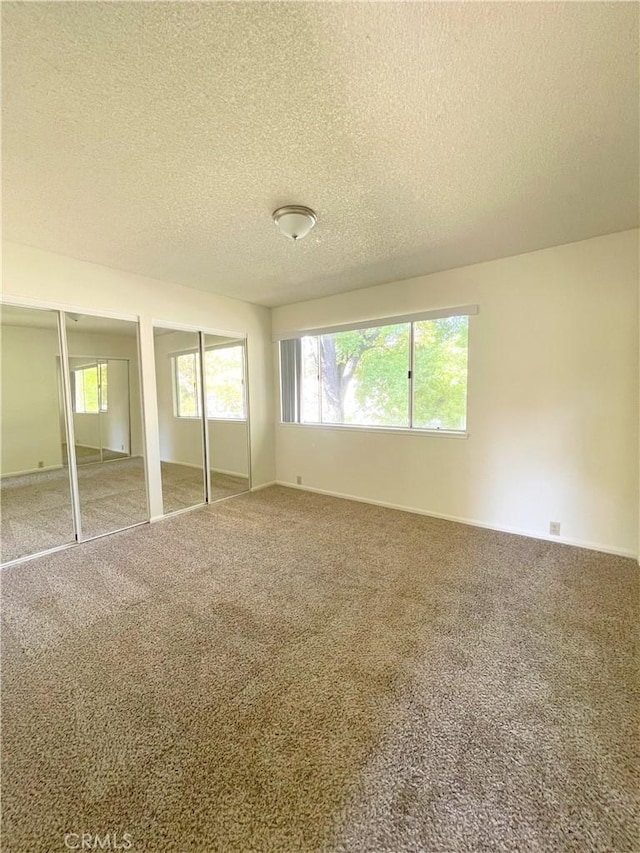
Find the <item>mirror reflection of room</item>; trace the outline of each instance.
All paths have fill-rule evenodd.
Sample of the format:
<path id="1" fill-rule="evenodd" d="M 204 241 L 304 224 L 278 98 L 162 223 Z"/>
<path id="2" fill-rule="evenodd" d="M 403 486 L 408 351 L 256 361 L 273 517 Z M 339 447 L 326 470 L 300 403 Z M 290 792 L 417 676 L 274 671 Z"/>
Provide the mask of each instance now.
<path id="1" fill-rule="evenodd" d="M 202 504 L 209 494 L 209 502 L 247 491 L 249 484 L 248 416 L 245 385 L 244 340 L 212 335 L 204 335 L 205 356 L 204 387 L 200 359 L 200 333 L 154 328 L 155 355 L 164 513 L 173 512 Z M 207 449 L 209 461 L 208 479 L 205 475 L 203 436 L 203 395 L 207 413 Z"/>
<path id="2" fill-rule="evenodd" d="M 163 505 L 165 514 L 203 504 L 206 499 L 204 468 L 203 430 L 201 408 L 198 402 L 201 394 L 199 377 L 194 356 L 199 347 L 199 336 L 197 332 L 179 331 L 154 327 L 155 358 Z"/>
<path id="3" fill-rule="evenodd" d="M 211 499 L 215 500 L 244 492 L 249 489 L 248 415 L 245 382 L 245 340 L 204 334 L 205 368 L 204 373 L 208 431 L 209 469 Z"/>
<path id="4" fill-rule="evenodd" d="M 129 362 L 125 359 L 100 358 L 102 359 L 71 357 L 69 361 L 76 458 L 78 465 L 122 459 L 131 455 L 130 416 Z"/>
<path id="5" fill-rule="evenodd" d="M 60 388 L 60 355 L 57 312 L 51 311 L 2 305 L 0 309 L 1 329 L 1 374 L 2 388 L 0 429 L 2 449 L 0 487 L 1 509 L 1 557 L 4 562 L 73 542 L 75 538 L 73 521 L 69 475 L 63 464 L 63 456 L 66 445 L 66 428 Z"/>
<path id="6" fill-rule="evenodd" d="M 66 325 L 69 359 L 69 375 L 79 492 L 82 538 L 88 538 L 146 521 L 148 517 L 143 451 L 143 439 L 138 360 L 137 322 L 66 313 Z M 67 448 L 63 448 L 65 462 L 67 458 Z"/>

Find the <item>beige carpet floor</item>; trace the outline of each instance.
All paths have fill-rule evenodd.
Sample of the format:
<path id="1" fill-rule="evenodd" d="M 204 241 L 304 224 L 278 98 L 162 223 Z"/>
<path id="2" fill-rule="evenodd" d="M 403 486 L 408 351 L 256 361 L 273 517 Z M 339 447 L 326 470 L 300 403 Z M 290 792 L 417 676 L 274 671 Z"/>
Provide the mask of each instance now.
<path id="1" fill-rule="evenodd" d="M 283 488 L 273 487 L 8 569 L 2 573 L 3 852 L 64 851 L 64 833 L 130 833 L 134 852 L 292 851 L 452 853 L 459 851 L 617 851 L 638 851 L 638 688 L 636 664 L 639 569 L 631 560 Z"/>
<path id="2" fill-rule="evenodd" d="M 203 470 L 175 463 L 162 462 L 162 478 L 163 500 L 165 513 L 176 511 L 190 507 L 204 500 Z M 216 500 L 238 494 L 249 489 L 249 482 L 247 478 L 241 477 L 212 470 L 210 474 L 210 481 L 213 499 Z"/>
<path id="3" fill-rule="evenodd" d="M 4 478 L 0 484 L 0 542 L 1 563 L 74 541 L 68 470 L 58 470 Z M 78 468 L 78 476 L 83 538 L 95 536 L 148 520 L 148 514 L 143 460 L 138 456 L 99 464 L 81 464 Z M 163 498 L 166 513 L 186 508 L 203 501 L 202 472 L 197 469 L 173 463 L 162 463 Z M 211 481 L 213 499 L 221 499 L 248 489 L 248 479 L 212 472 Z"/>

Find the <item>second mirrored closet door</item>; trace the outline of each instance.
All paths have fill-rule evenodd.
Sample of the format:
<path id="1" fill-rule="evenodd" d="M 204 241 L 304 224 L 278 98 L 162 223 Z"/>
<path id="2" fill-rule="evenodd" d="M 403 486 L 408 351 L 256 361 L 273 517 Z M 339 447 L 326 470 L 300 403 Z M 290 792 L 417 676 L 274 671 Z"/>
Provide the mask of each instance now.
<path id="1" fill-rule="evenodd" d="M 154 331 L 160 448 L 164 513 L 170 513 L 239 494 L 250 489 L 249 418 L 246 388 L 246 344 L 245 339 L 155 326 Z"/>
<path id="2" fill-rule="evenodd" d="M 74 442 L 74 455 L 77 467 L 81 540 L 122 529 L 148 520 L 146 484 L 143 455 L 143 435 L 139 380 L 137 323 L 132 321 L 66 313 L 65 318 Z M 68 448 L 63 448 L 64 463 L 68 463 Z"/>

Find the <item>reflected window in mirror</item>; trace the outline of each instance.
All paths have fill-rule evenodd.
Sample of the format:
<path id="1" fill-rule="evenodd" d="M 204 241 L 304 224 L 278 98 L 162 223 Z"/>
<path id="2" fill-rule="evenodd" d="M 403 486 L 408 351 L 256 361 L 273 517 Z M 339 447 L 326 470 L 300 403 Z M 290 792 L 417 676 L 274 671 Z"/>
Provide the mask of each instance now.
<path id="1" fill-rule="evenodd" d="M 108 411 L 108 393 L 107 389 L 108 373 L 108 365 L 106 361 L 101 363 L 75 368 L 71 374 L 73 392 L 74 412 L 84 414 L 95 414 Z"/>
<path id="2" fill-rule="evenodd" d="M 207 348 L 205 352 L 205 365 L 207 396 L 207 417 L 215 419 L 246 419 L 244 381 L 243 345 L 228 346 L 222 345 Z"/>
<path id="3" fill-rule="evenodd" d="M 185 353 L 174 356 L 171 360 L 174 379 L 175 393 L 174 400 L 175 416 L 182 418 L 200 418 L 201 414 L 199 370 L 199 355 L 195 352 Z"/>
<path id="4" fill-rule="evenodd" d="M 205 375 L 207 418 L 225 420 L 246 420 L 246 410 L 244 380 L 244 346 L 240 344 L 209 346 L 205 352 Z M 200 357 L 198 352 L 176 354 L 171 358 L 174 386 L 174 413 L 177 418 L 200 418 L 202 413 L 200 383 Z"/>
<path id="5" fill-rule="evenodd" d="M 247 491 L 250 486 L 249 474 L 250 468 L 248 417 L 245 382 L 245 356 L 246 346 L 244 340 L 209 334 L 203 334 L 204 363 L 203 378 L 207 415 L 209 501 L 221 499 Z"/>

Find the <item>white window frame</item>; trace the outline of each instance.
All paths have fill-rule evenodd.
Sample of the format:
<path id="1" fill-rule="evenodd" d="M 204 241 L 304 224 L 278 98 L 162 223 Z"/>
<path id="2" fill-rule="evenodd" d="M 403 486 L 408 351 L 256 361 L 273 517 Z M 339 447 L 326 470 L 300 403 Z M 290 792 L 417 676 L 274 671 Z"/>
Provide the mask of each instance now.
<path id="1" fill-rule="evenodd" d="M 415 323 L 455 316 L 465 316 L 469 318 L 479 313 L 478 305 L 470 305 L 465 307 L 440 309 L 411 315 L 405 315 L 304 331 L 279 334 L 273 339 L 279 343 L 278 350 L 280 370 L 279 392 L 281 396 L 280 415 L 280 427 L 291 428 L 337 430 L 414 435 L 418 434 L 423 435 L 466 439 L 469 435 L 469 409 L 470 339 L 467 345 L 467 372 L 465 418 L 465 428 L 460 430 L 418 427 L 413 425 L 414 417 L 415 382 Z M 409 426 L 398 427 L 394 426 L 305 422 L 301 421 L 301 383 L 298 382 L 295 390 L 296 400 L 295 408 L 297 421 L 284 421 L 282 406 L 282 353 L 280 342 L 297 338 L 314 337 L 318 339 L 324 334 L 331 334 L 358 329 L 380 328 L 398 324 L 408 324 L 410 337 L 410 362 L 407 380 L 409 384 L 408 388 Z M 320 418 L 322 418 L 322 371 L 320 368 L 318 386 Z M 472 326 L 469 322 L 469 339 Z M 298 371 L 302 374 L 302 365 Z"/>

